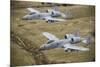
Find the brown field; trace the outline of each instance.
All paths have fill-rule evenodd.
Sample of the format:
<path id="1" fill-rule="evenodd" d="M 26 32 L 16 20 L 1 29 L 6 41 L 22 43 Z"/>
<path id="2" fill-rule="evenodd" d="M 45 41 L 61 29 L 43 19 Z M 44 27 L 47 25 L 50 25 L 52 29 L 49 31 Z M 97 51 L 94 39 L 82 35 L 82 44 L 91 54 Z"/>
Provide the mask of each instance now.
<path id="1" fill-rule="evenodd" d="M 95 8 L 94 6 L 82 5 L 64 6 L 59 6 L 60 10 L 60 11 L 64 12 L 66 11 L 70 11 L 72 13 L 73 17 L 72 19 L 66 19 L 66 21 L 65 22 L 55 23 L 46 23 L 45 21 L 41 20 L 22 20 L 21 18 L 27 13 L 26 9 L 27 7 L 31 7 L 38 10 L 42 12 L 46 10 L 48 8 L 53 8 L 49 5 L 50 6 L 46 5 L 46 6 L 39 4 L 41 3 L 31 2 L 22 2 L 14 1 L 12 2 L 11 3 L 11 65 L 17 66 L 20 65 L 22 66 L 25 65 L 49 64 L 63 63 L 80 62 L 87 62 L 94 61 L 95 59 L 95 40 L 94 42 L 95 36 Z M 85 47 L 90 48 L 90 51 L 86 52 L 64 52 L 64 49 L 62 48 L 53 49 L 44 51 L 38 51 L 39 47 L 47 41 L 47 40 L 42 34 L 42 32 L 49 32 L 54 34 L 55 35 L 60 39 L 64 37 L 64 34 L 69 33 L 71 33 L 77 29 L 79 28 L 81 30 L 79 31 L 81 36 L 84 37 L 91 34 L 93 42 L 92 43 L 88 45 L 85 45 L 82 43 L 77 44 L 80 46 L 84 46 Z"/>

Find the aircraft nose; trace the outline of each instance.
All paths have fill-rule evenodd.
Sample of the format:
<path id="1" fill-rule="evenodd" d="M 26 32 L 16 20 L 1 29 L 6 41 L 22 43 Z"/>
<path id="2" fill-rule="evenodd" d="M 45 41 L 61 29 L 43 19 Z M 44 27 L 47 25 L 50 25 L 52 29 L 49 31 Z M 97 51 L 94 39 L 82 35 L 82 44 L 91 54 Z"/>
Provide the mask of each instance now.
<path id="1" fill-rule="evenodd" d="M 28 16 L 26 15 L 21 18 L 24 20 L 28 19 Z"/>
<path id="2" fill-rule="evenodd" d="M 43 49 L 44 48 L 44 44 L 43 46 L 40 46 L 40 49 Z"/>
<path id="3" fill-rule="evenodd" d="M 39 50 L 44 50 L 48 49 L 48 48 L 47 44 L 42 44 L 44 45 L 40 46 Z"/>
<path id="4" fill-rule="evenodd" d="M 41 45 L 43 46 L 39 46 L 41 47 L 38 49 L 43 50 L 45 49 L 45 45 Z"/>
<path id="5" fill-rule="evenodd" d="M 23 17 L 21 18 L 24 20 L 27 18 Z"/>

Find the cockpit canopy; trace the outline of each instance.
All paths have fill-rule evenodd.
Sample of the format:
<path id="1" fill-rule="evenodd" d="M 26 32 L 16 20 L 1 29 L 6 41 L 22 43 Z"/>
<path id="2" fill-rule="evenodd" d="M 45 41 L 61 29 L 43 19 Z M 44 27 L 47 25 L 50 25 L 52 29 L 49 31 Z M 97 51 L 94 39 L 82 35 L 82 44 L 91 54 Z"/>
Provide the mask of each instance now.
<path id="1" fill-rule="evenodd" d="M 30 15 L 37 14 L 34 12 L 30 13 L 28 14 Z"/>
<path id="2" fill-rule="evenodd" d="M 48 43 L 46 44 L 49 44 L 53 42 L 54 42 L 54 40 L 50 40 L 46 42 Z"/>

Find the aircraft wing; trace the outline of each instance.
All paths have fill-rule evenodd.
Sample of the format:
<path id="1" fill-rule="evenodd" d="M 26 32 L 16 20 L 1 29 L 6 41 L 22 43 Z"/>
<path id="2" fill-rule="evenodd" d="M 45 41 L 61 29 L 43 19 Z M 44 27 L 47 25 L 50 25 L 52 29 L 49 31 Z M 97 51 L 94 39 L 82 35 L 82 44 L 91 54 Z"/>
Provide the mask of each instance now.
<path id="1" fill-rule="evenodd" d="M 47 32 L 44 32 L 42 33 L 47 39 L 52 40 L 59 40 L 57 37 L 52 34 L 51 34 Z"/>
<path id="2" fill-rule="evenodd" d="M 54 18 L 53 18 L 50 16 L 46 17 L 44 17 L 46 21 L 50 22 L 48 21 L 52 22 L 56 22 L 65 21 L 64 19 Z"/>
<path id="3" fill-rule="evenodd" d="M 32 8 L 27 8 L 28 12 L 31 13 L 40 13 L 40 12 Z"/>
<path id="4" fill-rule="evenodd" d="M 89 48 L 88 48 L 77 46 L 70 44 L 65 44 L 64 46 L 64 50 L 72 49 L 72 50 L 85 51 L 89 51 Z"/>

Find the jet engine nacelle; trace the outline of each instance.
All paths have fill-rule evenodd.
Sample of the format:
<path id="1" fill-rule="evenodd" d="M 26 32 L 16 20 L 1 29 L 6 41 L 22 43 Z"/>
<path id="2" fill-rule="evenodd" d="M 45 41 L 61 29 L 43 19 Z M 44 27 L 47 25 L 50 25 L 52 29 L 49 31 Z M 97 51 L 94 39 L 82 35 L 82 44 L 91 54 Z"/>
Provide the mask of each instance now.
<path id="1" fill-rule="evenodd" d="M 66 39 L 74 37 L 76 37 L 72 34 L 67 34 L 63 37 Z"/>
<path id="2" fill-rule="evenodd" d="M 52 10 L 46 10 L 46 12 L 51 14 L 52 17 L 56 17 L 61 15 L 59 12 L 51 9 Z"/>
<path id="3" fill-rule="evenodd" d="M 81 41 L 81 38 L 79 37 L 74 36 L 76 35 L 71 34 L 67 34 L 63 37 L 66 39 L 67 39 L 72 43 L 76 43 Z"/>
<path id="4" fill-rule="evenodd" d="M 81 41 L 80 37 L 74 37 L 70 38 L 70 43 L 76 43 Z"/>

